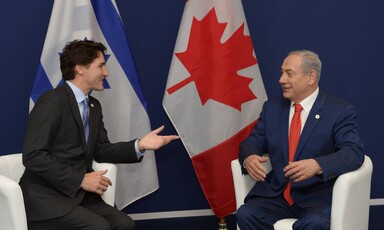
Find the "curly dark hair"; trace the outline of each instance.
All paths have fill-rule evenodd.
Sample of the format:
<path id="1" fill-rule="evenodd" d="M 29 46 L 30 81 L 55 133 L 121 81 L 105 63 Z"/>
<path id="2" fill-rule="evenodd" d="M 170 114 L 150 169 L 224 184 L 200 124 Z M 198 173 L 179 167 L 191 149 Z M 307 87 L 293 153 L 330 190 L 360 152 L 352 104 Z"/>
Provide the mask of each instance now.
<path id="1" fill-rule="evenodd" d="M 73 40 L 75 41 L 68 42 L 63 49 L 60 58 L 60 67 L 62 74 L 63 80 L 73 80 L 75 76 L 75 65 L 89 65 L 100 55 L 100 51 L 104 56 L 107 50 L 105 46 L 101 43 L 90 40 Z"/>

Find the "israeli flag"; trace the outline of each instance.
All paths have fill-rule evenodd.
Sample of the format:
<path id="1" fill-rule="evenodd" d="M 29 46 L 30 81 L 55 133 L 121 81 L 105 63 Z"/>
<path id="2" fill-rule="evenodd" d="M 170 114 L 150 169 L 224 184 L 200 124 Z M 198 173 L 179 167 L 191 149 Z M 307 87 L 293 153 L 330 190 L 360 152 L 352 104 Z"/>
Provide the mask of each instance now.
<path id="1" fill-rule="evenodd" d="M 104 122 L 111 142 L 126 141 L 141 137 L 151 131 L 150 123 L 146 108 L 146 102 L 143 95 L 123 24 L 114 0 L 55 0 L 40 62 L 30 100 L 30 108 L 31 110 L 41 93 L 54 88 L 63 82 L 60 69 L 59 56 L 61 51 L 67 42 L 77 39 L 91 39 L 103 43 L 107 48 L 106 65 L 110 76 L 105 81 L 105 90 L 99 92 L 95 91 L 91 94 L 100 101 L 103 108 Z M 158 189 L 158 181 L 154 151 L 146 151 L 143 161 L 137 164 L 122 164 L 118 165 L 116 189 L 116 206 L 120 209 Z"/>

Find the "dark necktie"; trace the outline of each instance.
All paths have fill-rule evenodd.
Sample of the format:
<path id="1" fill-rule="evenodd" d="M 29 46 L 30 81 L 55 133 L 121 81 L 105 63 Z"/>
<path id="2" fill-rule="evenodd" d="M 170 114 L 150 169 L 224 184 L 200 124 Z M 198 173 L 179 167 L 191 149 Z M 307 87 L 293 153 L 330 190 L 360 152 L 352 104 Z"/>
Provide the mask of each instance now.
<path id="1" fill-rule="evenodd" d="M 300 114 L 303 108 L 300 104 L 294 104 L 295 106 L 295 112 L 291 122 L 289 134 L 289 153 L 288 162 L 293 162 L 295 153 L 296 151 L 300 136 L 301 130 L 301 121 Z M 288 179 L 288 183 L 284 191 L 284 196 L 287 201 L 291 206 L 294 202 L 290 194 L 291 186 L 290 187 L 290 182 Z"/>
<path id="2" fill-rule="evenodd" d="M 88 141 L 89 131 L 89 111 L 88 100 L 90 100 L 86 97 L 82 102 L 83 106 L 82 119 L 84 130 L 84 131 L 86 142 Z"/>

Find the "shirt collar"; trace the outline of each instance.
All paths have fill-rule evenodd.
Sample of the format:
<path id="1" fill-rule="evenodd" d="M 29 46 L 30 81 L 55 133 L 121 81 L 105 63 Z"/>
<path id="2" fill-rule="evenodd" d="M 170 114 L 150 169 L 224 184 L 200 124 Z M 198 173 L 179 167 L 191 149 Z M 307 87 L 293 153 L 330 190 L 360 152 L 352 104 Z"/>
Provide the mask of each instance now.
<path id="1" fill-rule="evenodd" d="M 303 108 L 303 110 L 307 112 L 308 114 L 311 109 L 319 93 L 319 86 L 312 94 L 299 103 Z M 291 108 L 295 103 L 291 101 Z"/>
<path id="2" fill-rule="evenodd" d="M 88 97 L 88 95 L 86 95 L 75 85 L 71 82 L 67 80 L 66 83 L 69 85 L 73 92 L 75 96 L 77 103 L 81 103 L 84 99 Z"/>

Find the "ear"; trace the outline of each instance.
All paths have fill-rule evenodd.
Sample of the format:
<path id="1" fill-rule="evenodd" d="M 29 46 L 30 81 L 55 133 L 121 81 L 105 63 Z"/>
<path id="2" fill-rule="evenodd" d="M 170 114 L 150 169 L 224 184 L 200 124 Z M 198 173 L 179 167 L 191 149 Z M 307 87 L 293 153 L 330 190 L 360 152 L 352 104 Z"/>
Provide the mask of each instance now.
<path id="1" fill-rule="evenodd" d="M 83 75 L 84 73 L 84 66 L 82 65 L 75 65 L 75 72 L 80 75 Z"/>
<path id="2" fill-rule="evenodd" d="M 313 70 L 312 69 L 309 73 L 308 78 L 308 84 L 312 85 L 316 83 L 317 81 L 317 71 Z"/>

